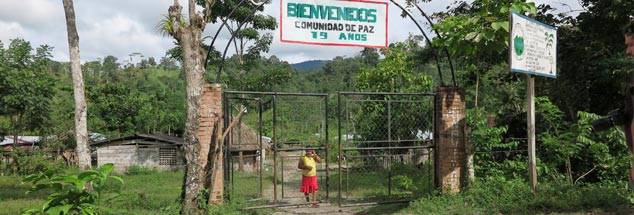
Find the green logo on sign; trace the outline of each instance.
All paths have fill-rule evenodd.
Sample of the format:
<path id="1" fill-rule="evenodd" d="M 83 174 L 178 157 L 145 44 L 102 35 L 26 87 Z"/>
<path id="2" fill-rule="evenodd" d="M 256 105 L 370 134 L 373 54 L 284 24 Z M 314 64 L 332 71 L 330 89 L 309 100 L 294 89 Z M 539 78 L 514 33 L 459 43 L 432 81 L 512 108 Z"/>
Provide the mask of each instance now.
<path id="1" fill-rule="evenodd" d="M 514 41 L 514 48 L 515 52 L 518 56 L 522 56 L 524 49 L 524 38 L 519 36 L 515 36 Z"/>

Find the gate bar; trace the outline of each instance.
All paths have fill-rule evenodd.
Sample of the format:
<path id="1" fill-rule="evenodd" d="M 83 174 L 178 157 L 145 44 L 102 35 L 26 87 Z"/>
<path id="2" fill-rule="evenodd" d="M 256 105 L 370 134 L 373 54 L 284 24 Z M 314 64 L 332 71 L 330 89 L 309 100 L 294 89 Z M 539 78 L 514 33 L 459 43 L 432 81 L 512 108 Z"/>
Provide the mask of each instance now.
<path id="1" fill-rule="evenodd" d="M 275 92 L 264 92 L 244 91 L 227 91 L 224 93 L 235 94 L 241 94 L 260 95 L 284 95 L 303 96 L 326 96 L 329 94 L 321 93 L 295 93 Z"/>
<path id="2" fill-rule="evenodd" d="M 341 139 L 342 135 L 341 122 L 343 118 L 341 108 L 341 100 L 342 94 L 340 91 L 338 94 L 337 114 L 338 128 L 338 156 L 339 154 L 338 161 L 338 175 L 339 179 L 338 200 L 338 206 L 341 207 L 342 203 L 342 160 L 343 158 L 342 143 Z"/>
<path id="3" fill-rule="evenodd" d="M 413 201 L 411 200 L 398 200 L 397 201 L 393 201 L 375 202 L 361 203 L 347 204 L 339 206 L 341 207 L 347 207 L 364 206 L 376 205 L 387 204 L 404 203 L 408 203 Z"/>
<path id="4" fill-rule="evenodd" d="M 273 168 L 273 178 L 274 200 L 274 204 L 277 204 L 277 160 L 278 156 L 277 139 L 277 128 L 276 121 L 277 123 L 276 108 L 276 94 L 273 94 L 272 98 L 273 112 L 273 142 L 272 144 L 274 149 Z"/>
<path id="5" fill-rule="evenodd" d="M 325 161 L 326 171 L 326 200 L 328 203 L 329 197 L 329 173 L 330 171 L 328 162 L 329 156 L 329 139 L 328 114 L 328 96 L 327 93 L 324 97 L 325 103 L 325 107 L 324 111 L 325 117 L 325 123 L 325 151 L 326 157 Z"/>
<path id="6" fill-rule="evenodd" d="M 350 95 L 416 95 L 431 96 L 435 96 L 438 94 L 436 93 L 407 93 L 389 92 L 340 92 L 337 94 Z"/>
<path id="7" fill-rule="evenodd" d="M 282 148 L 283 149 L 278 149 L 278 151 L 304 151 L 309 148 Z M 325 147 L 314 147 L 316 148 L 311 148 L 309 149 L 313 149 L 324 150 L 327 148 Z"/>
<path id="8" fill-rule="evenodd" d="M 344 150 L 378 150 L 385 149 L 389 150 L 396 149 L 425 149 L 435 147 L 433 146 L 408 146 L 410 147 L 404 146 L 393 146 L 389 147 L 348 147 L 341 149 Z"/>
<path id="9" fill-rule="evenodd" d="M 258 206 L 248 207 L 242 208 L 242 210 L 248 210 L 259 209 L 272 208 L 281 207 L 298 206 L 314 204 L 318 204 L 322 202 L 318 201 L 317 201 L 315 202 L 296 203 L 283 204 L 267 205 L 262 206 Z"/>

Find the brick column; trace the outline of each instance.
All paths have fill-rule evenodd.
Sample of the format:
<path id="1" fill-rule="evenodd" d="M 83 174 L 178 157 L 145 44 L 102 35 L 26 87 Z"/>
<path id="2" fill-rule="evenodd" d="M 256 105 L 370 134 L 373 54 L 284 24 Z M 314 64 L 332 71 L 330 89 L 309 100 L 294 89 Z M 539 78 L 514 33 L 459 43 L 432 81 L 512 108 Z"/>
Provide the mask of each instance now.
<path id="1" fill-rule="evenodd" d="M 464 89 L 451 87 L 440 87 L 435 90 L 437 95 L 435 102 L 436 110 L 435 114 L 436 120 L 436 130 L 434 135 L 436 146 L 435 158 L 436 164 L 436 183 L 443 192 L 452 193 L 457 193 L 464 184 L 467 177 L 468 171 L 466 164 L 465 129 L 466 104 L 464 98 L 465 93 Z"/>
<path id="2" fill-rule="evenodd" d="M 208 155 L 213 146 L 214 140 L 211 138 L 216 138 L 214 133 L 215 129 L 218 129 L 222 132 L 223 123 L 222 104 L 222 90 L 220 84 L 206 83 L 203 88 L 203 93 L 201 101 L 200 119 L 199 117 L 200 127 L 198 133 L 198 137 L 201 144 L 201 162 L 205 170 L 208 170 L 207 164 L 209 164 Z M 209 186 L 213 192 L 209 196 L 209 204 L 214 205 L 219 204 L 223 202 L 223 171 L 222 169 L 223 155 L 221 147 L 219 154 L 218 152 L 216 158 L 210 158 L 215 159 L 216 165 L 219 169 L 211 176 L 214 180 L 214 184 Z M 206 175 L 205 179 L 207 186 L 211 180 Z"/>

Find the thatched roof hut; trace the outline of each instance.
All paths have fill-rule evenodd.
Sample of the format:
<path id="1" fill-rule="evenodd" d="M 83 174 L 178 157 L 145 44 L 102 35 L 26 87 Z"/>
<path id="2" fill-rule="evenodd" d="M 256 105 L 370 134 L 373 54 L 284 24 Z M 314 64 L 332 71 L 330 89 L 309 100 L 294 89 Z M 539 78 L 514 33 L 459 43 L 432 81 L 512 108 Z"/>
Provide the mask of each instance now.
<path id="1" fill-rule="evenodd" d="M 258 140 L 260 137 L 256 131 L 245 124 L 241 123 L 231 131 L 228 137 L 229 139 L 229 150 L 232 162 L 233 162 L 233 168 L 236 168 L 241 171 L 257 171 L 260 164 L 259 160 L 266 161 L 266 149 L 271 148 L 271 138 L 262 136 L 261 147 L 260 149 L 260 143 Z"/>
<path id="2" fill-rule="evenodd" d="M 239 125 L 230 132 L 229 137 L 230 151 L 256 151 L 260 148 L 260 144 L 258 141 L 259 136 L 257 132 L 253 129 L 244 123 L 240 123 Z M 270 148 L 271 144 L 270 138 L 262 136 L 262 148 L 266 149 Z"/>

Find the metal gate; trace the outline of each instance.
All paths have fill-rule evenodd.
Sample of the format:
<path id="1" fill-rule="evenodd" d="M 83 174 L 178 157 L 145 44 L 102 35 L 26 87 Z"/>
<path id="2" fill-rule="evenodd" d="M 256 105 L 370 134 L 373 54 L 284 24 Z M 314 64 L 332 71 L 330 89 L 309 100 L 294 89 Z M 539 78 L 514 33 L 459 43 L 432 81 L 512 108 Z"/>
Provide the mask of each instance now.
<path id="1" fill-rule="evenodd" d="M 297 169 L 298 160 L 308 145 L 312 146 L 322 158 L 322 163 L 318 166 L 319 200 L 328 201 L 334 194 L 339 205 L 367 204 L 410 201 L 418 194 L 430 192 L 434 189 L 433 155 L 434 139 L 434 94 L 426 93 L 364 93 L 342 92 L 338 94 L 336 106 L 329 106 L 327 94 L 316 94 L 230 91 L 224 93 L 225 127 L 242 112 L 242 117 L 225 140 L 225 189 L 229 198 L 249 202 L 248 206 L 284 206 L 306 203 L 303 194 L 299 192 L 301 181 L 301 171 Z M 337 132 L 337 143 L 329 144 L 330 132 Z M 329 121 L 335 121 L 338 125 L 329 127 Z M 336 111 L 336 115 L 329 116 L 329 111 Z"/>
<path id="2" fill-rule="evenodd" d="M 303 194 L 299 192 L 301 181 L 301 173 L 297 168 L 298 160 L 309 144 L 326 161 L 330 156 L 328 150 L 328 107 L 327 94 L 228 91 L 224 93 L 225 129 L 232 120 L 243 112 L 236 126 L 232 128 L 225 141 L 225 189 L 229 199 L 239 199 L 248 202 L 250 206 L 283 205 L 304 204 Z M 318 166 L 320 191 L 319 198 L 327 201 L 330 195 L 329 186 L 329 162 L 323 162 Z"/>
<path id="3" fill-rule="evenodd" d="M 434 94 L 424 93 L 374 93 L 340 92 L 338 96 L 338 160 L 339 164 L 337 189 L 339 205 L 351 205 L 409 201 L 415 198 L 417 194 L 429 192 L 434 189 L 433 161 L 434 133 Z"/>

